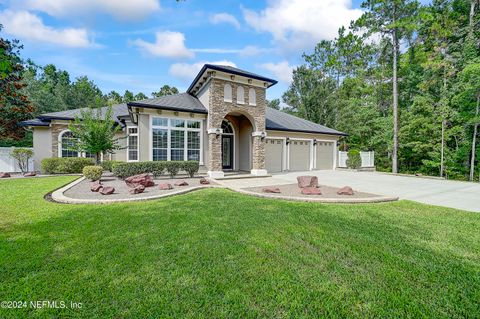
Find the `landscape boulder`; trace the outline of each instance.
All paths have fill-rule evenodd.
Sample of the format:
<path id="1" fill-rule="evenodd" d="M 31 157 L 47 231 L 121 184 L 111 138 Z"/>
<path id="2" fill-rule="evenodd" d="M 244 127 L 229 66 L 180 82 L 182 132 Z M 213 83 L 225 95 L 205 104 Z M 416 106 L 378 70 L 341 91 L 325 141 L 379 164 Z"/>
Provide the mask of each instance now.
<path id="1" fill-rule="evenodd" d="M 115 192 L 115 188 L 110 186 L 105 186 L 100 189 L 99 193 L 103 195 L 109 195 L 114 193 Z"/>
<path id="2" fill-rule="evenodd" d="M 0 178 L 7 178 L 11 177 L 10 173 L 4 172 L 0 172 Z"/>
<path id="3" fill-rule="evenodd" d="M 187 186 L 189 185 L 186 181 L 182 180 L 177 182 L 176 181 L 175 186 Z"/>
<path id="4" fill-rule="evenodd" d="M 143 185 L 145 187 L 149 187 L 154 186 L 154 182 L 152 176 L 148 174 L 141 174 L 137 175 L 131 176 L 125 179 L 125 182 L 129 188 L 134 188 L 139 185 Z"/>
<path id="5" fill-rule="evenodd" d="M 133 188 L 130 188 L 129 191 L 130 194 L 139 194 L 144 192 L 145 188 L 145 186 L 141 185 L 139 185 Z"/>
<path id="6" fill-rule="evenodd" d="M 36 172 L 28 172 L 24 174 L 24 177 L 31 177 L 36 176 Z"/>
<path id="7" fill-rule="evenodd" d="M 318 187 L 318 178 L 315 176 L 299 176 L 298 178 L 297 176 L 298 187 L 301 188 L 310 187 L 314 187 L 314 188 Z"/>
<path id="8" fill-rule="evenodd" d="M 159 184 L 159 189 L 162 190 L 170 190 L 174 188 L 171 184 L 167 183 L 161 183 L 163 184 Z"/>
<path id="9" fill-rule="evenodd" d="M 201 183 L 199 184 L 206 185 L 210 184 L 210 183 L 207 179 L 202 177 L 199 182 Z"/>
<path id="10" fill-rule="evenodd" d="M 338 196 L 339 195 L 354 195 L 354 191 L 353 190 L 350 186 L 345 186 L 341 188 L 337 191 Z"/>
<path id="11" fill-rule="evenodd" d="M 303 189 L 302 187 L 301 193 L 304 195 L 322 195 L 321 190 L 319 188 L 313 187 L 304 187 Z"/>
<path id="12" fill-rule="evenodd" d="M 268 193 L 281 193 L 280 189 L 277 187 L 265 187 L 264 189 L 263 187 L 263 192 Z"/>
<path id="13" fill-rule="evenodd" d="M 102 183 L 100 181 L 96 181 L 92 183 L 91 182 L 91 186 L 90 188 L 92 192 L 99 192 L 103 187 Z"/>

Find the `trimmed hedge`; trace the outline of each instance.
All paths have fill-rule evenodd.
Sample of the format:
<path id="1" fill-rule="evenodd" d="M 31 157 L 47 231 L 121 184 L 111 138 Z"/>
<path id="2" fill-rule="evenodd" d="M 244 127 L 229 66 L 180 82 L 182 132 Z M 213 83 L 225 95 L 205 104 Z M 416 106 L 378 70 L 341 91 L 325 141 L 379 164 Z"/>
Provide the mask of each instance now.
<path id="1" fill-rule="evenodd" d="M 357 150 L 353 149 L 348 151 L 348 157 L 346 163 L 349 168 L 353 169 L 357 169 L 361 167 L 361 159 L 360 152 Z"/>
<path id="2" fill-rule="evenodd" d="M 50 174 L 81 174 L 85 166 L 89 166 L 94 165 L 94 159 L 90 158 L 75 158 L 47 158 L 42 160 L 41 165 L 43 173 Z"/>
<path id="3" fill-rule="evenodd" d="M 185 171 L 192 177 L 198 172 L 199 168 L 199 163 L 195 161 L 148 161 L 144 162 L 133 162 L 121 163 L 114 165 L 113 170 L 114 175 L 118 177 L 123 179 L 134 175 L 148 173 L 152 174 L 156 177 L 160 176 L 165 172 L 169 174 L 172 178 L 176 176 L 179 171 Z"/>
<path id="4" fill-rule="evenodd" d="M 100 179 L 101 177 L 103 172 L 103 168 L 100 166 L 85 166 L 83 169 L 83 175 L 87 178 L 93 181 L 101 180 Z"/>
<path id="5" fill-rule="evenodd" d="M 118 164 L 122 163 L 126 163 L 124 161 L 106 160 L 102 162 L 101 161 L 100 165 L 103 169 L 104 171 L 108 171 L 113 172 L 113 167 Z"/>

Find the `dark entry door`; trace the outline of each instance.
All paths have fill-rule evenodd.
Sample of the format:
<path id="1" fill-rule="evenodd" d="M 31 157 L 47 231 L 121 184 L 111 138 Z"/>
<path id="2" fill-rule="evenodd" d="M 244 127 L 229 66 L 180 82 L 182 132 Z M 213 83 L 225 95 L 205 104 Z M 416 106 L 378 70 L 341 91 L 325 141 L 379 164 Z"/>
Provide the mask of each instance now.
<path id="1" fill-rule="evenodd" d="M 233 169 L 233 136 L 231 135 L 223 135 L 222 138 L 222 165 L 223 169 Z"/>

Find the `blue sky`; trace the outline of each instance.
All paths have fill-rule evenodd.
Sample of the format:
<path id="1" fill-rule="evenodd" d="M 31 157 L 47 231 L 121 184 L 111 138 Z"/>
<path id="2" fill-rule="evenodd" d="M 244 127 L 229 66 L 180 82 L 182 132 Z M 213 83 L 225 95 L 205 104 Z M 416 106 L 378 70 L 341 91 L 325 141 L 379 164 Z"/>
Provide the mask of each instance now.
<path id="1" fill-rule="evenodd" d="M 241 1 L 227 0 L 220 1 L 190 0 L 178 2 L 170 0 L 0 0 L 0 23 L 4 25 L 2 36 L 18 38 L 24 44 L 23 57 L 32 59 L 40 65 L 52 63 L 69 72 L 73 77 L 87 75 L 106 93 L 112 89 L 122 93 L 127 89 L 148 94 L 166 84 L 177 86 L 182 92 L 186 89 L 204 62 L 228 64 L 277 79 L 280 83 L 270 89 L 267 95 L 271 99 L 279 97 L 286 89 L 291 78 L 291 69 L 301 63 L 301 52 L 311 51 L 319 40 L 333 38 L 338 28 L 361 14 L 359 7 L 361 1 L 339 0 L 270 0 L 266 1 L 250 0 Z"/>

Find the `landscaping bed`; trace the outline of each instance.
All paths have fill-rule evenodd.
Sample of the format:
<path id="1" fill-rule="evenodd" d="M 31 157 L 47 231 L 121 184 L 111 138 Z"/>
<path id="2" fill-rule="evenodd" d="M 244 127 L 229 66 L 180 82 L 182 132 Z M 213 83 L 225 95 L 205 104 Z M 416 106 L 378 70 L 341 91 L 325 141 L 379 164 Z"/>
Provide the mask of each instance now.
<path id="1" fill-rule="evenodd" d="M 174 193 L 180 191 L 185 191 L 200 187 L 215 185 L 215 183 L 209 180 L 210 184 L 208 185 L 203 185 L 200 183 L 201 177 L 196 177 L 192 178 L 188 177 L 180 177 L 172 178 L 165 176 L 153 178 L 154 186 L 146 187 L 142 193 L 138 194 L 132 194 L 128 191 L 132 189 L 127 185 L 125 181 L 107 173 L 103 175 L 100 181 L 104 186 L 112 187 L 116 190 L 111 194 L 107 195 L 103 195 L 99 192 L 92 192 L 91 189 L 92 182 L 88 179 L 84 179 L 65 191 L 63 195 L 69 198 L 84 200 L 106 200 L 139 199 L 145 197 L 159 196 Z M 160 184 L 171 184 L 173 188 L 171 189 L 161 190 L 159 187 Z M 183 186 L 174 185 L 183 181 L 189 185 Z"/>

